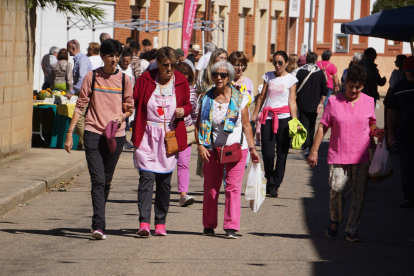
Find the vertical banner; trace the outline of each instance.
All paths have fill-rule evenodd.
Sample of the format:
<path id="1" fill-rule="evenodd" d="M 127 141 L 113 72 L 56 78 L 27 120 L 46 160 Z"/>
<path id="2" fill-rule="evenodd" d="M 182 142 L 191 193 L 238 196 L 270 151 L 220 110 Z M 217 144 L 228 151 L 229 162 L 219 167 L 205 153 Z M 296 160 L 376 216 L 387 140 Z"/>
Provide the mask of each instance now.
<path id="1" fill-rule="evenodd" d="M 186 57 L 189 49 L 189 46 L 193 29 L 193 25 L 196 13 L 198 2 L 198 0 L 185 0 L 184 13 L 183 23 L 182 30 L 182 49 L 184 52 L 185 57 Z"/>

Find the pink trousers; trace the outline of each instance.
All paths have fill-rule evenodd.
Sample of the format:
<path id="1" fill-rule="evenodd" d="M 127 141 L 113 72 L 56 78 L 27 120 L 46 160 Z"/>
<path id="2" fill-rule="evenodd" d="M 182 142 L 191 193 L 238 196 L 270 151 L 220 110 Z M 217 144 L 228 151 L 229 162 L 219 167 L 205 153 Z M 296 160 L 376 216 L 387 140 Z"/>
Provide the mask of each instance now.
<path id="1" fill-rule="evenodd" d="M 241 199 L 241 194 L 242 182 L 245 170 L 245 166 L 248 152 L 246 148 L 243 152 L 242 159 L 238 162 L 226 164 L 226 172 L 225 203 L 225 207 L 223 229 L 231 229 L 239 231 L 240 227 Z M 209 151 L 210 155 L 209 162 L 204 164 L 203 168 L 204 180 L 203 218 L 203 224 L 204 228 L 210 228 L 214 229 L 217 227 L 218 199 L 223 177 L 224 165 L 218 163 L 213 152 Z"/>
<path id="2" fill-rule="evenodd" d="M 184 192 L 188 193 L 189 183 L 189 166 L 191 154 L 191 148 L 192 150 L 191 144 L 187 149 L 178 153 L 177 168 L 177 173 L 178 191 L 179 193 Z"/>

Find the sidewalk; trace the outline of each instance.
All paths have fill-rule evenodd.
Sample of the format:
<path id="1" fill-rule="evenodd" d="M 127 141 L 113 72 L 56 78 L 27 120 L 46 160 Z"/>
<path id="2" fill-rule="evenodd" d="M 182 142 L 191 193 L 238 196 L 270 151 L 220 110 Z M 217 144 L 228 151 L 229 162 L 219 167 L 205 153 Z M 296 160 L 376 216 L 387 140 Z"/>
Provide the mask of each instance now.
<path id="1" fill-rule="evenodd" d="M 83 173 L 87 168 L 84 151 L 72 151 L 72 154 L 68 154 L 62 149 L 33 148 L 28 151 L 0 161 L 0 215 L 5 214 L 20 204 L 24 204 L 29 200 L 38 196 L 44 193 L 49 189 L 57 186 L 62 181 L 69 181 L 73 177 Z"/>

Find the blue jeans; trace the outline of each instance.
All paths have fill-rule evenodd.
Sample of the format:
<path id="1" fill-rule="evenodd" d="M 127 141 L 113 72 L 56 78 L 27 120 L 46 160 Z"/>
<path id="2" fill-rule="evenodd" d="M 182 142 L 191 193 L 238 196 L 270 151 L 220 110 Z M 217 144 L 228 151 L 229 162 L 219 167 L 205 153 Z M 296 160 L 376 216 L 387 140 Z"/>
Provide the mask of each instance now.
<path id="1" fill-rule="evenodd" d="M 328 100 L 332 93 L 332 89 L 330 88 L 328 88 L 328 93 L 325 100 L 324 105 L 325 108 L 327 104 L 328 102 Z"/>

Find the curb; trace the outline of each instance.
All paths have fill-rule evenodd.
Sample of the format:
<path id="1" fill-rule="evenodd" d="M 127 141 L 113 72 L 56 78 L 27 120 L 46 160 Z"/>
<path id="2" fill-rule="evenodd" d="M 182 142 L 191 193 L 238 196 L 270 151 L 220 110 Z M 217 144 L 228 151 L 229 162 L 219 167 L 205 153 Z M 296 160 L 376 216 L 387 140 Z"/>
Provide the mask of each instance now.
<path id="1" fill-rule="evenodd" d="M 5 214 L 13 209 L 20 204 L 25 203 L 30 200 L 42 194 L 46 193 L 48 189 L 55 187 L 62 181 L 69 181 L 72 177 L 82 173 L 87 170 L 87 165 L 86 161 L 84 161 L 74 167 L 67 170 L 59 174 L 45 179 L 32 181 L 27 184 L 12 191 L 10 195 L 0 201 L 0 216 Z"/>

